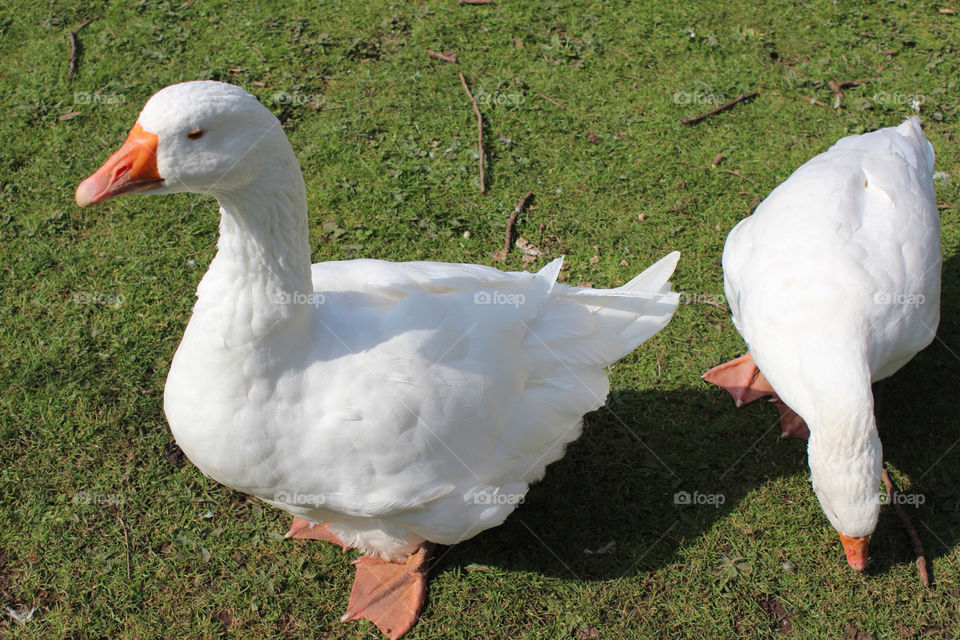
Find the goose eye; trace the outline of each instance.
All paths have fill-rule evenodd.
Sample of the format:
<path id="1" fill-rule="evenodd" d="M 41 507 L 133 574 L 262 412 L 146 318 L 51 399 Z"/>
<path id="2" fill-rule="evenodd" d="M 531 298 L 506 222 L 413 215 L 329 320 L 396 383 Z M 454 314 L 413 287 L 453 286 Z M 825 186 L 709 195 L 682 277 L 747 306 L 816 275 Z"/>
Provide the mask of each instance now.
<path id="1" fill-rule="evenodd" d="M 201 138 L 205 132 L 201 129 L 196 129 L 191 131 L 187 135 L 188 138 L 194 140 Z"/>

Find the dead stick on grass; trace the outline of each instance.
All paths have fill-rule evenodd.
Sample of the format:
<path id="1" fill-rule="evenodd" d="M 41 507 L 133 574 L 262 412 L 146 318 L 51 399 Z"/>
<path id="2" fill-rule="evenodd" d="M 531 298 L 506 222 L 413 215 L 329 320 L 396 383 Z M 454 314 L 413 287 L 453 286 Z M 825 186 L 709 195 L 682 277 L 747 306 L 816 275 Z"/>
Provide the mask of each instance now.
<path id="1" fill-rule="evenodd" d="M 507 221 L 505 230 L 504 247 L 502 251 L 502 258 L 500 253 L 496 256 L 500 259 L 505 259 L 512 247 L 513 241 L 515 223 L 520 212 L 525 208 L 529 201 L 534 196 L 533 192 L 527 192 L 517 203 L 512 214 Z"/>
<path id="2" fill-rule="evenodd" d="M 446 52 L 438 52 L 431 49 L 427 49 L 427 53 L 430 58 L 451 63 L 459 62 L 457 56 L 454 52 L 450 51 Z"/>
<path id="3" fill-rule="evenodd" d="M 760 93 L 755 91 L 749 94 L 740 94 L 737 98 L 733 99 L 711 111 L 701 115 L 686 119 L 681 122 L 682 125 L 691 125 L 722 112 L 741 102 L 751 98 L 755 97 Z"/>
<path id="4" fill-rule="evenodd" d="M 719 309 L 729 313 L 729 309 L 723 304 L 708 300 L 687 300 L 683 302 L 684 305 L 697 304 L 702 304 L 711 306 Z"/>
<path id="5" fill-rule="evenodd" d="M 88 19 L 82 23 L 75 29 L 68 32 L 70 47 L 70 55 L 67 79 L 70 80 L 75 72 L 77 60 L 78 48 L 77 35 L 81 29 L 91 22 L 93 19 Z"/>
<path id="6" fill-rule="evenodd" d="M 459 4 L 464 5 L 479 5 L 492 4 L 493 0 L 459 0 Z"/>
<path id="7" fill-rule="evenodd" d="M 542 92 L 539 92 L 539 95 L 553 104 L 565 110 L 566 109 L 564 105 Z"/>
<path id="8" fill-rule="evenodd" d="M 885 468 L 882 471 L 882 479 L 889 497 L 890 502 L 892 503 L 904 529 L 905 529 L 911 542 L 916 557 L 916 561 L 921 583 L 926 587 L 930 587 L 930 581 L 927 569 L 925 556 L 922 544 L 909 516 L 898 501 L 896 497 L 897 492 Z"/>
<path id="9" fill-rule="evenodd" d="M 740 174 L 738 170 L 732 170 L 720 168 L 717 168 L 718 171 L 728 173 L 736 176 L 751 183 L 756 186 L 758 186 L 756 182 L 747 177 Z"/>
<path id="10" fill-rule="evenodd" d="M 459 72 L 459 76 L 462 84 L 471 102 L 476 115 L 478 132 L 479 169 L 480 175 L 480 190 L 481 194 L 485 194 L 486 189 L 484 173 L 484 159 L 483 136 L 483 131 L 482 116 L 475 99 L 470 90 L 463 72 Z"/>

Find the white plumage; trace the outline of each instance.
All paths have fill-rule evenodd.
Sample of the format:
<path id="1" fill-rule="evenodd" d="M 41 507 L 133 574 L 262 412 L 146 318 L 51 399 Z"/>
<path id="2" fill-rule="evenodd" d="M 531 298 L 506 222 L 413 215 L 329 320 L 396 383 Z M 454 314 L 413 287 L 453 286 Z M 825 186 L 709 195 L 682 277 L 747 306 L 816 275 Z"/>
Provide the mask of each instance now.
<path id="1" fill-rule="evenodd" d="M 760 371 L 780 398 L 808 424 L 810 434 L 808 451 L 813 487 L 828 518 L 841 535 L 861 539 L 874 531 L 878 513 L 882 451 L 875 424 L 871 383 L 890 376 L 933 340 L 939 318 L 940 262 L 939 223 L 932 180 L 934 153 L 915 117 L 897 127 L 844 138 L 800 168 L 730 232 L 723 254 L 725 289 L 735 323 Z"/>
<path id="2" fill-rule="evenodd" d="M 666 326 L 678 303 L 668 281 L 680 254 L 671 253 L 625 286 L 612 290 L 577 289 L 558 283 L 559 259 L 535 274 L 504 272 L 484 266 L 422 262 L 397 263 L 369 260 L 310 264 L 304 187 L 297 161 L 276 119 L 248 93 L 223 83 L 191 82 L 165 88 L 148 101 L 137 123 L 147 137 L 156 136 L 156 173 L 163 179 L 151 192 L 195 191 L 216 196 L 222 208 L 218 252 L 198 288 L 196 306 L 168 375 L 164 405 L 172 431 L 185 453 L 204 473 L 226 485 L 257 496 L 311 522 L 326 523 L 341 541 L 387 559 L 404 558 L 426 541 L 453 544 L 501 523 L 545 470 L 580 433 L 582 416 L 602 405 L 609 389 L 605 368 Z M 94 175 L 78 188 L 77 201 L 84 205 L 113 195 Z"/>

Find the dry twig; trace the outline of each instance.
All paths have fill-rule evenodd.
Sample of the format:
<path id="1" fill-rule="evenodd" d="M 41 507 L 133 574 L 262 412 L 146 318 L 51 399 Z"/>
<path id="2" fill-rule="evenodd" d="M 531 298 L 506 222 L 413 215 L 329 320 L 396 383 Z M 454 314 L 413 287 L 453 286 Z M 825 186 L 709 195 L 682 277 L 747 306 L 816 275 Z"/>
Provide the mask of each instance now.
<path id="1" fill-rule="evenodd" d="M 708 299 L 695 299 L 691 300 L 685 300 L 682 304 L 686 305 L 695 304 L 702 304 L 711 306 L 719 309 L 723 311 L 728 313 L 730 312 L 729 308 L 722 304 Z"/>
<path id="2" fill-rule="evenodd" d="M 559 107 L 562 109 L 566 109 L 564 105 L 552 98 L 548 96 L 544 93 L 539 91 L 539 95 L 550 102 Z"/>
<path id="3" fill-rule="evenodd" d="M 925 556 L 922 544 L 909 516 L 896 498 L 897 492 L 886 470 L 882 469 L 882 479 L 890 500 L 911 542 L 916 558 L 916 563 L 918 570 L 921 583 L 926 587 L 930 587 L 930 581 L 927 569 Z"/>
<path id="4" fill-rule="evenodd" d="M 504 261 L 512 248 L 515 223 L 519 214 L 527 205 L 533 196 L 533 192 L 527 192 L 517 203 L 512 214 L 508 219 L 506 225 L 504 243 L 504 248 L 494 254 L 493 259 L 497 261 Z"/>
<path id="5" fill-rule="evenodd" d="M 733 99 L 711 111 L 691 118 L 686 119 L 681 122 L 682 125 L 691 125 L 722 112 L 741 102 L 757 96 L 760 93 L 756 91 L 749 94 L 740 94 L 737 98 Z"/>
<path id="6" fill-rule="evenodd" d="M 68 35 L 70 44 L 70 54 L 67 79 L 70 80 L 75 72 L 78 53 L 78 48 L 77 35 L 81 29 L 91 22 L 93 19 L 88 19 L 80 24 L 76 29 L 69 31 Z"/>
<path id="7" fill-rule="evenodd" d="M 731 174 L 736 176 L 742 179 L 747 181 L 756 186 L 758 186 L 757 182 L 754 181 L 747 177 L 742 175 L 738 170 L 734 170 L 719 168 L 716 170 L 723 172 Z"/>
<path id="8" fill-rule="evenodd" d="M 459 0 L 459 4 L 464 5 L 479 5 L 492 4 L 493 0 Z"/>
<path id="9" fill-rule="evenodd" d="M 476 101 L 470 90 L 463 72 L 459 72 L 459 76 L 462 84 L 471 102 L 477 119 L 478 137 L 479 166 L 480 178 L 480 190 L 481 194 L 485 194 L 486 190 L 484 171 L 483 125 L 482 122 L 482 116 Z"/>
<path id="10" fill-rule="evenodd" d="M 832 80 L 828 81 L 828 85 L 833 92 L 841 94 L 843 89 L 852 88 L 870 82 L 870 80 L 865 78 L 856 80 L 836 82 Z"/>
<path id="11" fill-rule="evenodd" d="M 457 63 L 458 61 L 457 55 L 452 51 L 438 52 L 427 48 L 427 53 L 430 58 L 446 62 L 453 63 Z"/>
<path id="12" fill-rule="evenodd" d="M 815 104 L 824 107 L 828 106 L 812 97 L 800 96 L 802 101 L 811 104 Z"/>

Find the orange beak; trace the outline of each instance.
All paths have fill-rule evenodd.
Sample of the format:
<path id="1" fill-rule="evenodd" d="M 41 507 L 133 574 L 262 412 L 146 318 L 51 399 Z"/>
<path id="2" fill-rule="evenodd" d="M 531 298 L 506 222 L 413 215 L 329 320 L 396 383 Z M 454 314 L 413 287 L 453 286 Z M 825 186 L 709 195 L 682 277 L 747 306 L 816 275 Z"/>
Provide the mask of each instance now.
<path id="1" fill-rule="evenodd" d="M 866 567 L 868 559 L 868 553 L 869 535 L 861 537 L 849 537 L 840 532 L 840 536 L 849 566 L 855 570 L 861 571 Z"/>
<path id="2" fill-rule="evenodd" d="M 158 171 L 156 161 L 158 139 L 156 135 L 146 131 L 137 122 L 132 129 L 123 145 L 92 175 L 79 184 L 76 191 L 75 198 L 78 205 L 84 207 L 120 194 L 144 191 L 158 187 L 164 182 Z"/>

